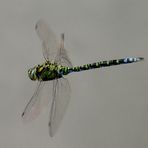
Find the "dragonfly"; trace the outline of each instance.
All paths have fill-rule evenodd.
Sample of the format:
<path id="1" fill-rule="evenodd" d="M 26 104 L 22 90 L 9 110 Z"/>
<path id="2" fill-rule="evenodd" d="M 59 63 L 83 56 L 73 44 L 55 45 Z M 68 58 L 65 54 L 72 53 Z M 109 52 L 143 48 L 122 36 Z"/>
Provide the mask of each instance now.
<path id="1" fill-rule="evenodd" d="M 71 73 L 76 72 L 105 67 L 123 64 L 126 64 L 138 62 L 143 60 L 145 58 L 141 57 L 128 57 L 124 58 L 105 61 L 101 61 L 89 64 L 87 64 L 80 66 L 73 66 L 70 59 L 64 46 L 64 35 L 62 32 L 61 36 L 61 40 L 58 40 L 57 37 L 48 24 L 45 20 L 41 19 L 36 23 L 35 28 L 38 36 L 42 43 L 42 48 L 43 56 L 45 60 L 44 63 L 36 65 L 28 70 L 28 75 L 31 80 L 36 81 L 37 81 L 37 86 L 35 92 L 26 106 L 22 114 L 23 119 L 26 120 L 33 119 L 37 117 L 41 111 L 41 110 L 46 103 L 44 104 L 41 99 L 43 99 L 42 95 L 43 95 L 42 91 L 46 88 L 48 93 L 50 88 L 49 86 L 49 82 L 52 86 L 52 95 L 49 120 L 49 134 L 52 138 L 53 137 L 57 131 L 61 123 L 69 103 L 71 90 L 70 85 L 68 80 L 65 76 Z M 46 99 L 49 99 L 49 96 L 47 96 Z"/>

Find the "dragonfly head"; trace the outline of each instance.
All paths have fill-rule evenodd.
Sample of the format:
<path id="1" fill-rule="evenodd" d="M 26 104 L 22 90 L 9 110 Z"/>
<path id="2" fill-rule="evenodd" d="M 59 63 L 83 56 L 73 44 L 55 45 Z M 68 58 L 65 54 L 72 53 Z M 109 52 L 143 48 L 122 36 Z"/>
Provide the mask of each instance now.
<path id="1" fill-rule="evenodd" d="M 30 68 L 28 71 L 28 75 L 30 79 L 34 81 L 37 80 L 36 71 L 36 67 L 32 67 L 34 68 Z"/>

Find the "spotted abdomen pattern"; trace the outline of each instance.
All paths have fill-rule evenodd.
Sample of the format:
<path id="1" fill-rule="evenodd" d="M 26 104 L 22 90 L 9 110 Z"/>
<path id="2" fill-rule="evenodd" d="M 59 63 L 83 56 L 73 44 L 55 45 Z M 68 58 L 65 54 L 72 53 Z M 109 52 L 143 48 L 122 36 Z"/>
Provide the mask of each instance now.
<path id="1" fill-rule="evenodd" d="M 105 61 L 96 62 L 91 64 L 86 64 L 82 66 L 78 66 L 70 68 L 66 67 L 62 68 L 61 70 L 61 74 L 64 75 L 65 75 L 72 72 L 77 72 L 86 70 L 98 68 L 112 66 L 123 64 L 127 64 L 137 62 L 143 60 L 143 58 L 141 57 L 128 57 L 130 58 L 117 59 L 113 60 Z"/>

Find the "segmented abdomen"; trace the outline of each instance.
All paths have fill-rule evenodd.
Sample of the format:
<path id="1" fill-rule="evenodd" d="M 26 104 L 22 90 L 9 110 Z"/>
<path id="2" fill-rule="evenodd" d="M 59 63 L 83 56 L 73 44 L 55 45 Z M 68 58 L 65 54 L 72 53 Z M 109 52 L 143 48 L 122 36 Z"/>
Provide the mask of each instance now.
<path id="1" fill-rule="evenodd" d="M 139 57 L 135 58 L 131 57 L 129 58 L 117 59 L 113 60 L 105 61 L 96 62 L 91 64 L 86 64 L 82 66 L 78 66 L 70 68 L 71 67 L 66 67 L 59 65 L 59 66 L 56 64 L 48 64 L 45 66 L 40 66 L 38 70 L 37 71 L 37 76 L 39 80 L 45 81 L 52 80 L 57 78 L 61 78 L 64 75 L 66 75 L 72 72 L 76 72 L 92 69 L 104 67 L 113 66 L 123 64 L 127 64 L 137 62 L 142 60 L 145 58 Z"/>
<path id="2" fill-rule="evenodd" d="M 128 58 L 118 59 L 106 61 L 102 61 L 90 64 L 86 64 L 82 66 L 72 67 L 74 68 L 68 68 L 66 69 L 66 73 L 75 72 L 77 72 L 85 70 L 93 69 L 98 68 L 111 66 L 123 64 L 127 64 L 137 62 L 142 60 L 145 58 L 139 57 L 130 57 Z"/>

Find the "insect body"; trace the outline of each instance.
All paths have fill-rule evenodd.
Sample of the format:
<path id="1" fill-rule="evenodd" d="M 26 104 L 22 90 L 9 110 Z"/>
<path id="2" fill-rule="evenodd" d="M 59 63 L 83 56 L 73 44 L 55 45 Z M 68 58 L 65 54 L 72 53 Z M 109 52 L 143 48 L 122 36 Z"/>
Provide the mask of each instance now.
<path id="1" fill-rule="evenodd" d="M 35 28 L 37 33 L 39 37 L 42 42 L 42 46 L 43 54 L 45 61 L 43 64 L 37 65 L 32 68 L 31 67 L 28 71 L 28 75 L 30 79 L 34 81 L 36 80 L 38 83 L 37 82 L 37 87 L 33 95 L 28 103 L 25 108 L 23 113 L 22 114 L 23 119 L 28 120 L 36 118 L 41 111 L 43 105 L 45 105 L 48 103 L 43 103 L 42 99 L 48 99 L 52 98 L 52 102 L 50 111 L 49 128 L 49 132 L 50 136 L 54 136 L 62 120 L 68 105 L 70 97 L 70 86 L 68 81 L 64 76 L 70 73 L 74 72 L 78 72 L 86 70 L 94 69 L 98 68 L 111 66 L 116 65 L 132 63 L 137 62 L 143 60 L 143 58 L 141 57 L 132 57 L 113 60 L 106 61 L 102 61 L 90 64 L 87 64 L 80 66 L 73 67 L 71 62 L 64 47 L 64 34 L 62 34 L 60 45 L 55 35 L 44 20 L 39 20 L 36 25 Z M 49 91 L 49 81 L 52 85 L 52 96 L 42 97 L 42 94 L 43 90 L 47 89 L 47 94 Z"/>
<path id="2" fill-rule="evenodd" d="M 131 58 L 126 58 L 106 61 L 102 61 L 90 64 L 82 65 L 84 66 L 71 67 L 67 67 L 60 65 L 55 64 L 57 63 L 51 63 L 48 61 L 43 64 L 39 65 L 36 66 L 28 70 L 28 74 L 31 80 L 46 81 L 47 81 L 60 78 L 72 72 L 77 72 L 87 70 L 98 68 L 111 66 L 123 64 L 127 64 L 140 61 L 144 59 L 141 57 L 136 57 L 138 58 L 129 57 Z"/>

